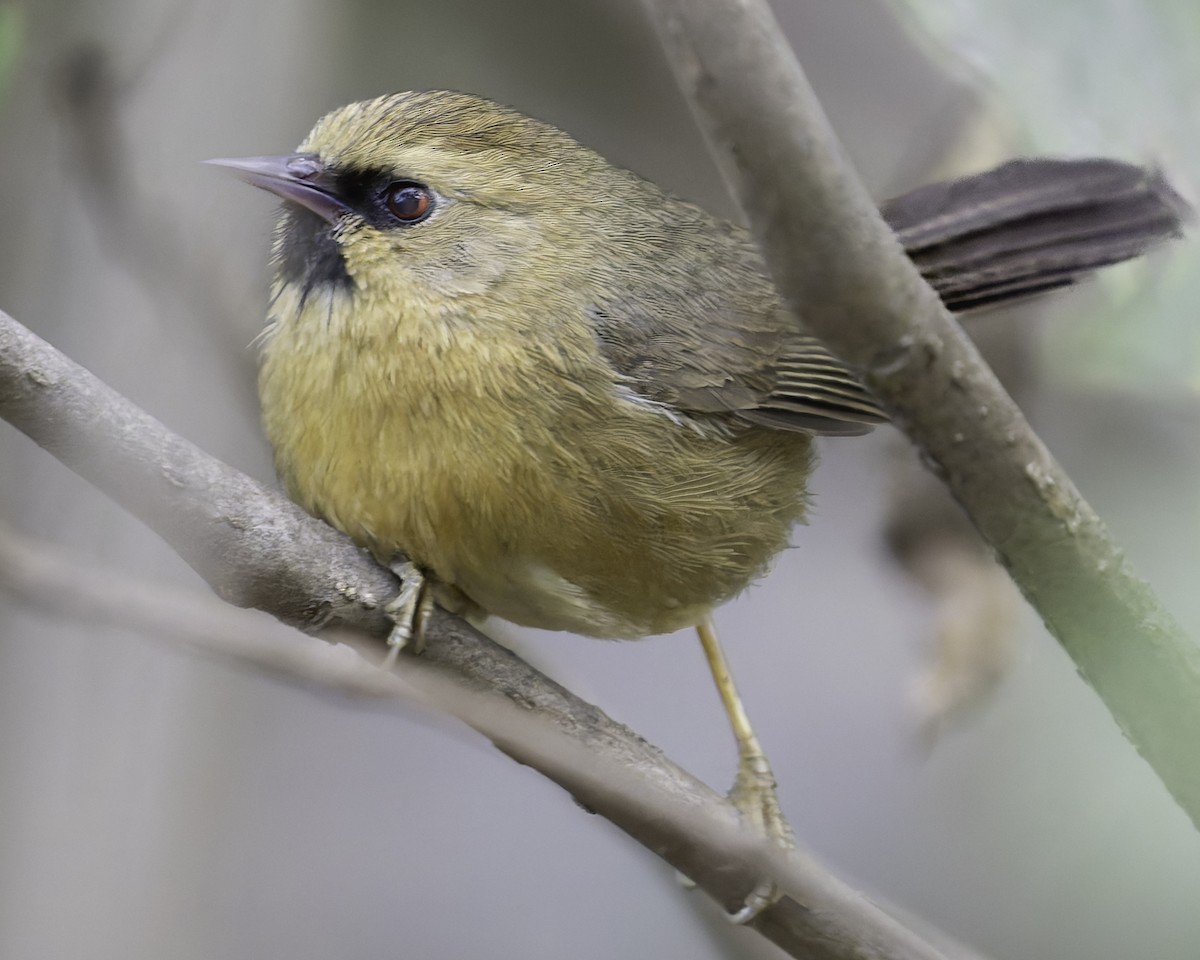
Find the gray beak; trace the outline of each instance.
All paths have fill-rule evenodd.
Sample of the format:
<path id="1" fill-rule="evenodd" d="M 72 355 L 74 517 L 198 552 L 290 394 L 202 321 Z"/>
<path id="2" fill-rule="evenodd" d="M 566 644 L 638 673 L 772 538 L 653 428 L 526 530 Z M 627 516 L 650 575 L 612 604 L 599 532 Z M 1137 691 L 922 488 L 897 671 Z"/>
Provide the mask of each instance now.
<path id="1" fill-rule="evenodd" d="M 328 174 L 318 155 L 297 153 L 287 155 L 212 159 L 203 162 L 229 169 L 242 180 L 310 210 L 333 224 L 350 209 L 335 193 L 335 180 Z"/>

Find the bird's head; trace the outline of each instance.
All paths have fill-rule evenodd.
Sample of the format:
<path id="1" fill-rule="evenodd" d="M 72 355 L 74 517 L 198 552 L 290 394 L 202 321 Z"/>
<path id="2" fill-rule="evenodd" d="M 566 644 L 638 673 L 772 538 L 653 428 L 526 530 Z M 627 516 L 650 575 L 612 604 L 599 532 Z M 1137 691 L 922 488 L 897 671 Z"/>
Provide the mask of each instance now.
<path id="1" fill-rule="evenodd" d="M 212 161 L 286 201 L 276 236 L 275 250 L 280 282 L 298 285 L 304 295 L 331 285 L 350 292 L 406 284 L 407 295 L 449 297 L 486 291 L 516 269 L 531 290 L 539 286 L 529 278 L 542 269 L 560 273 L 577 248 L 585 261 L 584 239 L 593 231 L 603 231 L 606 217 L 626 205 L 629 192 L 639 189 L 638 179 L 612 166 L 556 128 L 482 98 L 458 93 L 432 91 L 396 94 L 345 106 L 323 117 L 293 154 Z"/>

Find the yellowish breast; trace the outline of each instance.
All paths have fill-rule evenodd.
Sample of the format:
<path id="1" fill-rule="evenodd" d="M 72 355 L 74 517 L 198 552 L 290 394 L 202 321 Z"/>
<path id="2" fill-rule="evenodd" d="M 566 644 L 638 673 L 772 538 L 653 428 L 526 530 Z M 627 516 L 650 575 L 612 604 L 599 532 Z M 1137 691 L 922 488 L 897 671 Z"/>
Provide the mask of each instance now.
<path id="1" fill-rule="evenodd" d="M 811 455 L 807 436 L 755 429 L 729 439 L 629 397 L 585 335 L 574 341 L 566 330 L 548 344 L 472 312 L 461 313 L 418 301 L 374 304 L 339 290 L 318 291 L 302 303 L 296 290 L 284 289 L 276 300 L 277 320 L 266 342 L 260 379 L 264 420 L 282 478 L 294 499 L 385 559 L 401 552 L 489 612 L 523 624 L 614 637 L 642 636 L 696 624 L 710 608 L 742 589 L 785 544 L 791 526 L 802 512 L 802 490 Z"/>

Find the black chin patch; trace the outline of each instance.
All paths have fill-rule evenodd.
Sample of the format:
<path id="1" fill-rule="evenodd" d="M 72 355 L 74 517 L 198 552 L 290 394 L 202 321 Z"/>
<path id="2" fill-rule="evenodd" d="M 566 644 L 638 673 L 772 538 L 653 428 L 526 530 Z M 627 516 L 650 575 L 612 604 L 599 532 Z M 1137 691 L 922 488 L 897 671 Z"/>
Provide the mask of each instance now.
<path id="1" fill-rule="evenodd" d="M 301 306 L 314 289 L 331 287 L 338 288 L 354 287 L 354 282 L 347 270 L 341 251 L 332 234 L 332 225 L 315 213 L 292 203 L 284 203 L 278 227 L 278 268 L 280 277 L 286 282 L 299 286 Z"/>

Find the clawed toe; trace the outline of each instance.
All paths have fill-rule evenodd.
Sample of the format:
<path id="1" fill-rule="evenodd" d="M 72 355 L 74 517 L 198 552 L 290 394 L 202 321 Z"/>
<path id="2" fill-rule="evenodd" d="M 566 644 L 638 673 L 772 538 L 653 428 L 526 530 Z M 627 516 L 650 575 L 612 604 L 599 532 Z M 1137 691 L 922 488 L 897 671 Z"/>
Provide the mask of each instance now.
<path id="1" fill-rule="evenodd" d="M 394 625 L 387 641 L 389 649 L 383 665 L 387 670 L 393 667 L 400 652 L 406 648 L 417 654 L 422 653 L 424 646 L 424 628 L 432 598 L 426 577 L 412 562 L 405 562 L 392 567 L 393 571 L 402 581 L 400 593 L 384 607 L 384 611 L 392 620 Z"/>

